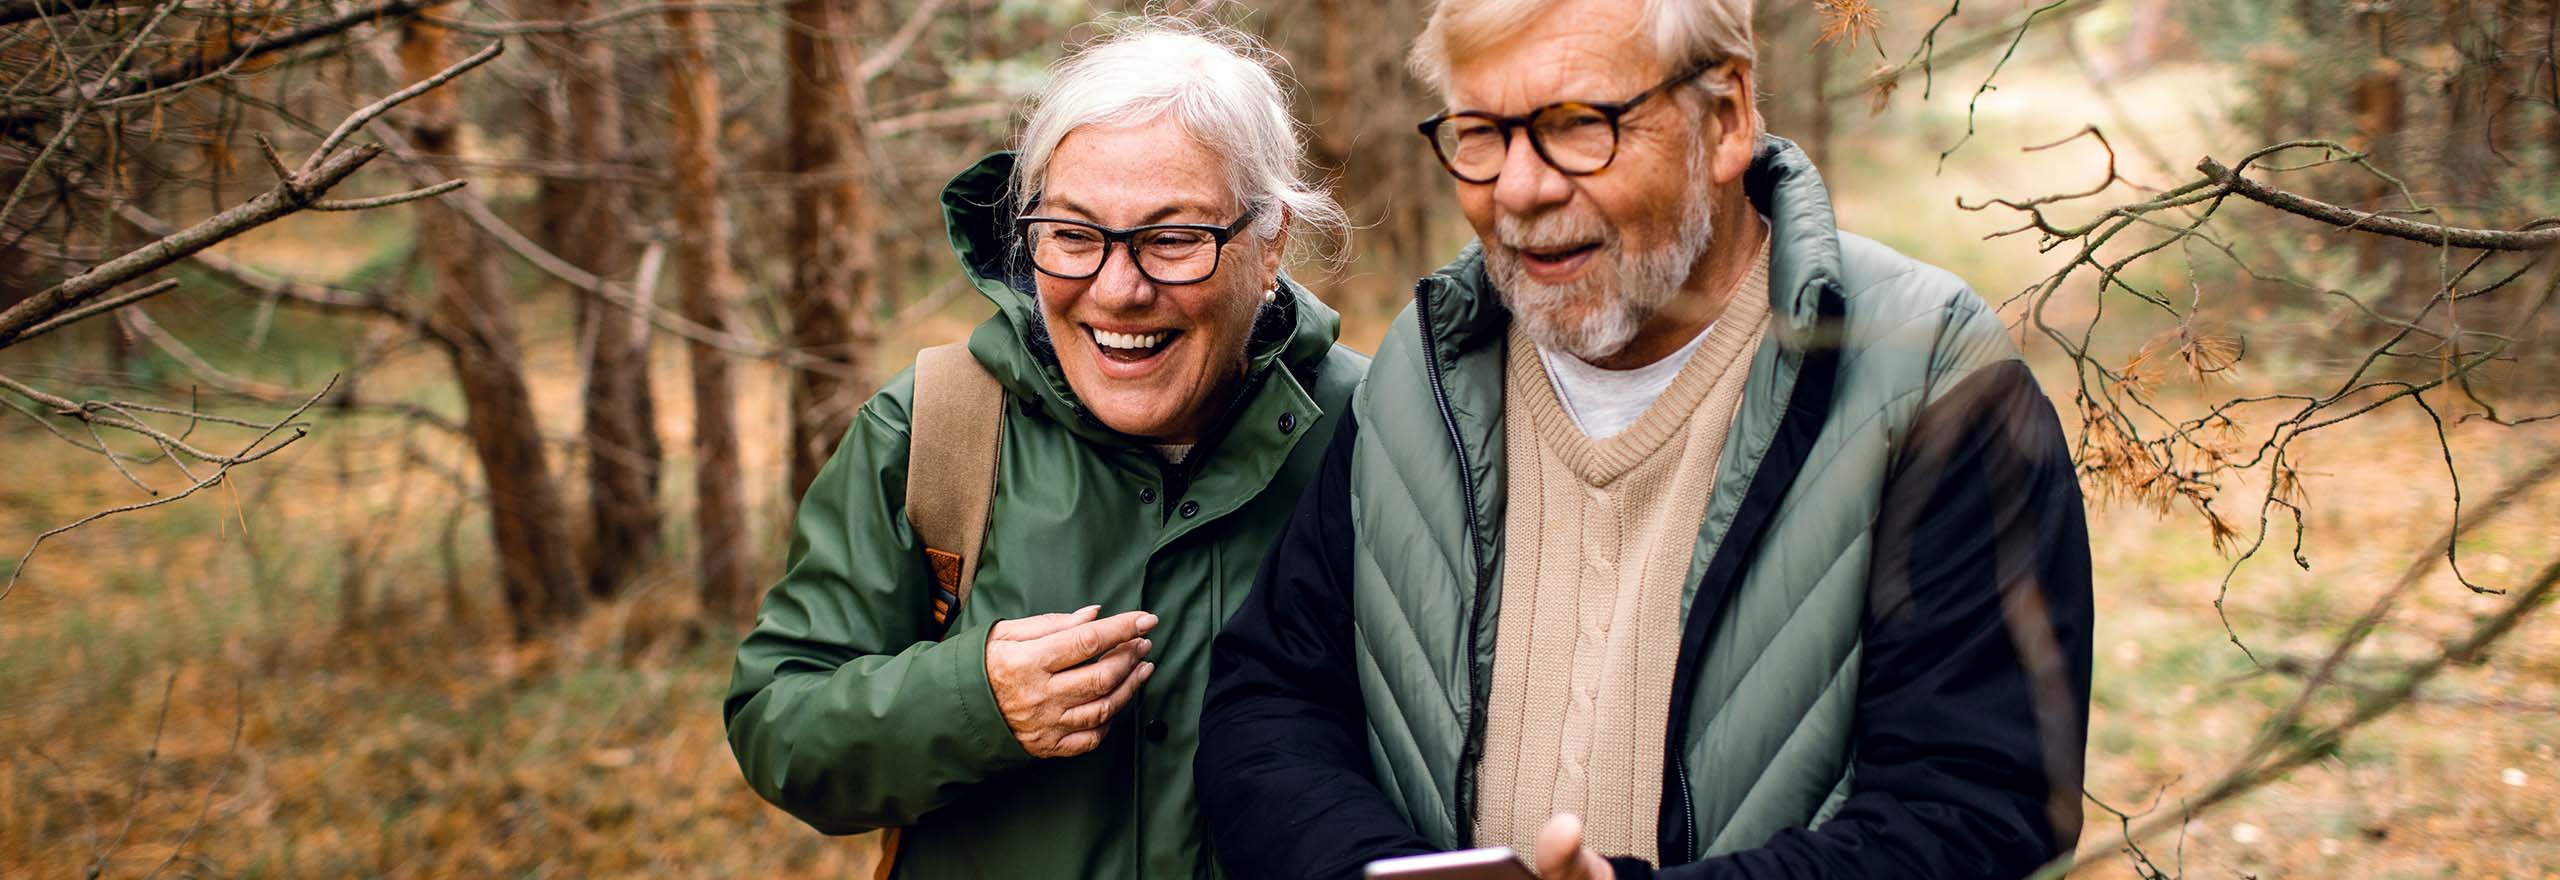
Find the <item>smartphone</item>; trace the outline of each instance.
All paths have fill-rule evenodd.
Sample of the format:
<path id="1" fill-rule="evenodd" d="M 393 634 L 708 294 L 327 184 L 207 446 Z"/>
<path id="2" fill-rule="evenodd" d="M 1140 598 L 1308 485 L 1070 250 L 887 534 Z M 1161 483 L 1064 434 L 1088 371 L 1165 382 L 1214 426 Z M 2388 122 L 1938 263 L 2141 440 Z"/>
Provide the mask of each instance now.
<path id="1" fill-rule="evenodd" d="M 1369 880 L 1536 880 L 1535 876 L 1517 857 L 1510 847 L 1490 847 L 1401 857 L 1374 861 L 1366 865 L 1365 876 Z"/>

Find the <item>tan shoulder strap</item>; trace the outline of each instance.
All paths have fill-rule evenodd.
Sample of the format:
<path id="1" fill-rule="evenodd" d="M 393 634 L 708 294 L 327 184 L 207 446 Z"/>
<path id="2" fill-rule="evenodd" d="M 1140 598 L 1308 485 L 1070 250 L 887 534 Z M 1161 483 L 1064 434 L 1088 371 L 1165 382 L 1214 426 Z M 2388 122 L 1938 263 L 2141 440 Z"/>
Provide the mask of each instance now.
<path id="1" fill-rule="evenodd" d="M 909 518 L 926 550 L 937 584 L 932 617 L 937 628 L 947 628 L 972 586 L 989 518 L 1000 439 L 1004 398 L 1001 386 L 970 354 L 964 342 L 924 348 L 917 356 L 912 404 L 906 506 Z"/>

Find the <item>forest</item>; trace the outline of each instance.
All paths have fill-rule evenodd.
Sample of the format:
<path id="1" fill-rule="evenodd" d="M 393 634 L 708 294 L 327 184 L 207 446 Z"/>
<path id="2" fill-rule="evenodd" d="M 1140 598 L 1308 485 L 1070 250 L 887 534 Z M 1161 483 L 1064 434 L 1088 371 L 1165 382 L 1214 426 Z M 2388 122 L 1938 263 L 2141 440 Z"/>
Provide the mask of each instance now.
<path id="1" fill-rule="evenodd" d="M 1282 58 L 1310 155 L 1356 223 L 1341 256 L 1288 269 L 1343 316 L 1343 343 L 1372 350 L 1421 276 L 1472 238 L 1417 122 L 1443 108 L 1405 64 L 1426 0 L 0 0 L 0 744 L 0 876 L 843 876 L 864 856 L 764 803 L 742 782 L 718 713 L 738 641 L 785 560 L 792 509 L 865 401 L 927 346 L 960 340 L 992 312 L 952 258 L 937 193 L 979 155 L 1007 148 L 1051 62 L 1129 13 L 1197 15 L 1258 35 Z M 1843 226 L 1959 274 L 1999 312 L 2061 415 L 2088 504 L 2098 619 L 2085 803 L 2075 876 L 2554 876 L 2560 853 L 2560 313 L 2560 0 L 1759 0 L 1757 79 L 1769 131 L 1805 146 L 1834 195 Z"/>

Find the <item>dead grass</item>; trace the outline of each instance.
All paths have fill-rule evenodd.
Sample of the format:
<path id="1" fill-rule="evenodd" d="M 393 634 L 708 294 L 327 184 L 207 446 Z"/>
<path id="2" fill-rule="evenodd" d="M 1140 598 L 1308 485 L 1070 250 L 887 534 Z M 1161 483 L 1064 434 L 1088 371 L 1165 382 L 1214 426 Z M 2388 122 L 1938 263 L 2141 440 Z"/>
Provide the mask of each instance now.
<path id="1" fill-rule="evenodd" d="M 2188 825 L 2182 842 L 2175 835 L 2145 847 L 2164 864 L 2181 848 L 2192 876 L 2255 875 L 2406 877 L 2542 876 L 2560 863 L 2560 817 L 2551 808 L 2560 780 L 2560 624 L 2547 609 L 2521 626 L 2481 667 L 2451 670 L 2414 705 L 2363 730 L 2337 755 Z M 2159 809 L 2177 811 L 2177 796 L 2208 784 L 2299 686 L 2299 679 L 2261 671 L 2231 640 L 2212 607 L 2225 566 L 2195 518 L 2124 507 L 2092 509 L 2094 563 L 2099 574 L 2090 790 L 2121 810 L 2140 811 L 2166 787 Z M 2242 569 L 2227 599 L 2233 632 L 2264 662 L 2316 657 L 2447 521 L 2447 481 L 2424 421 L 2394 410 L 2312 446 L 2309 572 L 2295 567 L 2277 545 Z M 2355 656 L 2351 679 L 2370 682 L 2463 632 L 2502 598 L 2475 594 L 2442 572 L 2429 578 L 2383 632 Z M 2463 547 L 2467 568 L 2485 586 L 2510 585 L 2551 560 L 2560 493 L 2547 491 Z M 2509 430 L 2475 424 L 2452 435 L 2470 498 L 2483 498 L 2501 477 L 2560 440 L 2560 429 Z M 2084 842 L 2120 841 L 2113 817 L 2092 807 Z"/>
<path id="2" fill-rule="evenodd" d="M 487 570 L 484 513 L 449 476 L 472 471 L 453 438 L 384 417 L 328 415 L 304 445 L 239 473 L 233 484 L 178 505 L 102 522 L 46 543 L 0 616 L 0 876 L 151 875 L 196 876 L 538 876 L 843 874 L 848 853 L 758 800 L 740 781 L 718 714 L 736 633 L 700 631 L 688 571 L 661 562 L 626 596 L 597 608 L 573 630 L 526 646 L 508 644 Z M 13 474 L 49 475 L 0 486 L 0 534 L 10 535 L 10 562 L 34 533 L 136 495 L 113 471 L 13 417 L 0 449 Z M 781 385 L 777 372 L 750 368 L 741 379 L 748 469 L 770 571 L 781 564 Z M 535 314 L 531 373 L 549 434 L 573 431 L 575 384 L 559 315 Z M 676 347 L 662 345 L 655 367 L 663 438 L 680 457 L 690 439 L 691 409 Z M 422 355 L 377 370 L 367 391 L 439 401 L 444 366 Z M 979 309 L 964 307 L 914 323 L 882 345 L 883 361 L 902 365 L 920 343 L 961 336 Z M 342 604 L 351 576 L 362 582 L 366 606 L 351 618 Z M 668 475 L 670 503 L 691 497 L 689 472 Z M 680 512 L 667 533 L 679 556 L 689 541 Z"/>

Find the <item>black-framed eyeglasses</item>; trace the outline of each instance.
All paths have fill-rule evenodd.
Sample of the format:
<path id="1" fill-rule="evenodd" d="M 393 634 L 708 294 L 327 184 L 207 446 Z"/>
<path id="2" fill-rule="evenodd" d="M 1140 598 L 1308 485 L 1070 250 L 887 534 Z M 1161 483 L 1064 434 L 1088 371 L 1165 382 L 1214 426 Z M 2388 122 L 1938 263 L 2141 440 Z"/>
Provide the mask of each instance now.
<path id="1" fill-rule="evenodd" d="M 1541 106 L 1523 115 L 1507 116 L 1475 111 L 1444 113 L 1419 123 L 1418 130 L 1431 143 L 1441 163 L 1454 176 L 1467 183 L 1484 184 L 1498 179 L 1515 129 L 1526 129 L 1532 149 L 1548 164 L 1564 174 L 1578 176 L 1596 173 L 1611 165 L 1618 148 L 1621 118 L 1653 97 L 1722 65 L 1722 60 L 1701 62 L 1621 102 L 1562 101 Z"/>
<path id="2" fill-rule="evenodd" d="M 1249 206 L 1234 222 L 1223 226 L 1206 224 L 1155 224 L 1126 228 L 1113 228 L 1074 219 L 1026 216 L 1017 221 L 1021 239 L 1035 270 L 1067 281 L 1093 278 L 1101 271 L 1114 244 L 1125 244 L 1142 276 L 1160 285 L 1196 284 L 1216 274 L 1224 247 L 1249 224 L 1257 212 Z"/>

